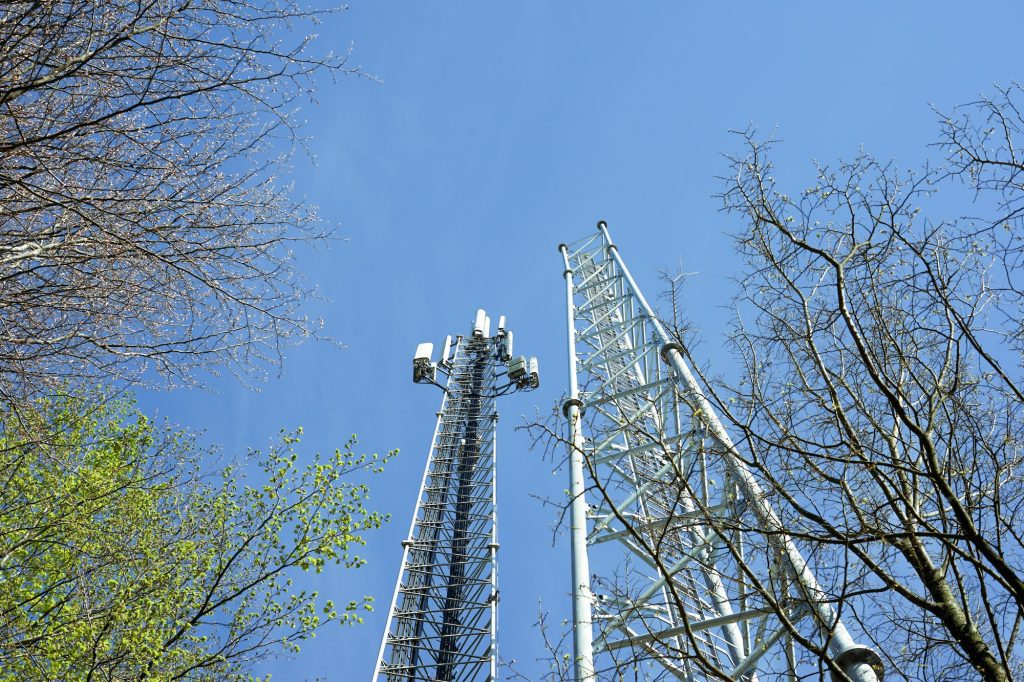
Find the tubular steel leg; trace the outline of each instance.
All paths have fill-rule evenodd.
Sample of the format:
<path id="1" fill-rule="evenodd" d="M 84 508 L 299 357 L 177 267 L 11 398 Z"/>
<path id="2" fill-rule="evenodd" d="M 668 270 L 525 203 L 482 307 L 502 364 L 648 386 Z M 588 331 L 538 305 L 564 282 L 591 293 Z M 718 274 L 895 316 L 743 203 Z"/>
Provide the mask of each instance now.
<path id="1" fill-rule="evenodd" d="M 584 444 L 581 425 L 581 414 L 576 366 L 575 333 L 573 310 L 573 292 L 572 271 L 569 265 L 567 249 L 563 243 L 559 248 L 564 260 L 565 270 L 567 317 L 567 347 L 569 363 L 569 398 L 563 407 L 563 412 L 568 420 L 570 435 L 570 532 L 572 571 L 574 670 L 574 679 L 580 682 L 595 681 L 592 620 L 593 609 L 586 538 L 587 529 L 583 451 Z"/>

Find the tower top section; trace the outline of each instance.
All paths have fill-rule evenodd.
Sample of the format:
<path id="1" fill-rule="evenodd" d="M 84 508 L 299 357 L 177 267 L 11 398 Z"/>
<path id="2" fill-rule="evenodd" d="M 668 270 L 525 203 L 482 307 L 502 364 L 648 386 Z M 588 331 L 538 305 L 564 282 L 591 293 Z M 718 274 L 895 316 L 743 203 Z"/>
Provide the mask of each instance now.
<path id="1" fill-rule="evenodd" d="M 434 344 L 430 342 L 418 343 L 413 360 L 413 382 L 439 385 L 438 372 L 448 376 L 451 370 L 455 352 L 463 340 L 475 340 L 478 344 L 486 344 L 499 366 L 497 377 L 496 396 L 518 390 L 532 390 L 539 387 L 539 362 L 535 356 L 513 355 L 513 332 L 506 327 L 506 317 L 502 315 L 498 317 L 495 335 L 491 334 L 492 320 L 483 308 L 475 312 L 469 336 L 445 336 L 439 359 L 435 362 L 433 358 Z"/>
<path id="2" fill-rule="evenodd" d="M 419 343 L 413 359 L 413 381 L 443 387 L 441 407 L 408 538 L 402 542 L 403 559 L 374 675 L 375 682 L 494 682 L 497 678 L 497 610 L 499 598 L 496 565 L 498 551 L 495 472 L 496 454 L 497 396 L 518 390 L 529 390 L 539 387 L 537 358 L 513 355 L 513 333 L 507 329 L 504 316 L 499 316 L 492 335 L 492 319 L 481 309 L 476 312 L 467 334 L 445 337 L 439 359 L 434 359 L 434 343 Z M 439 381 L 439 373 L 445 377 L 444 386 Z"/>

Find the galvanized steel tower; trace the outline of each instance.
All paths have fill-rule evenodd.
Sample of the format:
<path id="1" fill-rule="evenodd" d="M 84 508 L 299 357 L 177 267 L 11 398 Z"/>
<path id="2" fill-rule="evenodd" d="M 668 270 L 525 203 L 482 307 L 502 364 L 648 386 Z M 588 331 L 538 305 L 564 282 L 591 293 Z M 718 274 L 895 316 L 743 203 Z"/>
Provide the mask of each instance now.
<path id="1" fill-rule="evenodd" d="M 569 394 L 562 409 L 568 422 L 575 680 L 613 679 L 607 672 L 625 663 L 651 665 L 655 676 L 691 680 L 794 680 L 817 676 L 817 668 L 801 667 L 793 640 L 798 637 L 821 646 L 838 668 L 856 682 L 874 682 L 882 677 L 881 660 L 872 650 L 855 642 L 832 607 L 833 601 L 815 577 L 736 448 L 683 357 L 682 347 L 668 334 L 639 289 L 601 221 L 597 233 L 559 249 L 563 258 L 567 314 Z"/>
<path id="2" fill-rule="evenodd" d="M 479 309 L 469 336 L 447 337 L 438 363 L 432 361 L 433 344 L 419 344 L 413 363 L 413 381 L 437 385 L 438 372 L 448 376 L 409 534 L 403 545 L 402 563 L 373 678 L 381 682 L 477 682 L 497 680 L 496 612 L 498 601 L 496 558 L 498 549 L 495 486 L 497 396 L 517 390 L 530 390 L 540 385 L 536 359 L 513 355 L 512 336 L 501 316 L 495 336 L 490 334 L 490 319 Z"/>

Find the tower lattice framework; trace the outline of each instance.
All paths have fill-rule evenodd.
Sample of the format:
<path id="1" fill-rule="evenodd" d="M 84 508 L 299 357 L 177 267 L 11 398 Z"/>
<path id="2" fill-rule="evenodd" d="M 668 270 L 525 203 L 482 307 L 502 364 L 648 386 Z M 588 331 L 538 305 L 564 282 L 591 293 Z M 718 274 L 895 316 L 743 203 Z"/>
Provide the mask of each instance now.
<path id="1" fill-rule="evenodd" d="M 437 384 L 438 373 L 448 376 L 408 538 L 403 543 L 402 563 L 373 679 L 382 682 L 463 682 L 497 680 L 497 579 L 496 452 L 497 396 L 516 390 L 537 388 L 539 382 L 536 358 L 512 357 L 512 333 L 504 328 L 504 317 L 500 318 L 496 335 L 490 336 L 490 320 L 482 310 L 477 313 L 471 334 L 446 340 L 439 363 L 431 362 L 432 344 L 421 344 L 414 360 L 414 382 Z"/>
<path id="2" fill-rule="evenodd" d="M 789 536 L 688 367 L 678 342 L 667 333 L 638 288 L 601 221 L 597 233 L 571 245 L 560 245 L 565 269 L 570 392 L 563 408 L 569 429 L 575 680 L 604 679 L 626 662 L 650 664 L 654 677 L 687 680 L 797 680 L 809 672 L 794 644 L 794 633 L 823 647 L 839 669 L 857 682 L 881 680 L 881 661 L 872 650 L 856 643 L 838 618 L 830 598 Z"/>

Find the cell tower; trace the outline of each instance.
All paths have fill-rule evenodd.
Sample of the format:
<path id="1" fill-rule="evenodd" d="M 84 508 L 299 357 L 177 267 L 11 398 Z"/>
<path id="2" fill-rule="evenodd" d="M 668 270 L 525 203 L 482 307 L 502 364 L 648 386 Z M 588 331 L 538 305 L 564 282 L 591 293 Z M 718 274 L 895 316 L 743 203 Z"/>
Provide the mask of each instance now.
<path id="1" fill-rule="evenodd" d="M 419 344 L 413 362 L 413 381 L 437 385 L 438 372 L 448 376 L 409 534 L 404 542 L 401 568 L 372 680 L 391 682 L 464 682 L 497 680 L 496 612 L 498 600 L 496 558 L 498 547 L 495 497 L 496 397 L 517 390 L 529 390 L 539 387 L 537 359 L 513 356 L 513 335 L 500 317 L 496 335 L 490 335 L 490 318 L 479 309 L 470 336 L 447 337 L 438 363 L 432 361 L 433 344 Z"/>
<path id="2" fill-rule="evenodd" d="M 565 268 L 570 392 L 563 408 L 569 428 L 575 679 L 590 682 L 624 661 L 650 663 L 654 676 L 692 680 L 795 680 L 815 671 L 799 661 L 790 626 L 807 641 L 822 645 L 838 668 L 856 682 L 874 682 L 882 678 L 882 662 L 874 651 L 856 643 L 840 621 L 830 601 L 741 457 L 684 359 L 681 345 L 668 335 L 635 283 L 602 221 L 596 233 L 574 244 L 559 246 Z"/>

